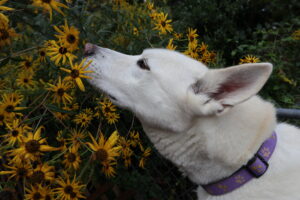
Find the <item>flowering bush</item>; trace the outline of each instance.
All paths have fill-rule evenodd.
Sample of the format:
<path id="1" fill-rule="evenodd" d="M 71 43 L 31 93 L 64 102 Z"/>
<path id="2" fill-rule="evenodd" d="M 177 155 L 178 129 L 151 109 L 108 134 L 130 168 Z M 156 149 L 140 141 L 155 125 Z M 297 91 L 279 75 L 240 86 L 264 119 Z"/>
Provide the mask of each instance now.
<path id="1" fill-rule="evenodd" d="M 94 0 L 26 0 L 22 1 L 12 0 L 0 0 L 0 112 L 0 198 L 5 195 L 5 199 L 60 199 L 64 200 L 95 199 L 104 195 L 108 198 L 139 196 L 144 199 L 153 198 L 161 199 L 166 197 L 173 199 L 185 188 L 193 188 L 187 180 L 179 178 L 180 174 L 158 155 L 141 132 L 141 127 L 132 114 L 118 108 L 103 94 L 94 91 L 86 82 L 92 72 L 87 69 L 90 63 L 85 64 L 82 50 L 85 43 L 90 42 L 130 54 L 139 54 L 144 48 L 161 47 L 179 51 L 212 67 L 217 67 L 223 62 L 222 53 L 210 49 L 196 28 L 185 26 L 180 19 L 173 21 L 170 11 L 164 2 L 160 2 L 160 7 L 150 2 L 115 0 L 98 1 Z M 289 78 L 285 69 L 280 67 L 272 81 L 281 81 L 291 87 L 296 87 L 297 80 Z M 258 62 L 264 58 L 247 54 L 235 63 Z M 293 43 L 299 39 L 299 29 L 288 36 L 288 42 Z M 172 171 L 172 176 L 162 177 L 158 170 Z M 275 91 L 274 87 L 267 91 Z M 280 42 L 285 43 L 283 38 Z"/>

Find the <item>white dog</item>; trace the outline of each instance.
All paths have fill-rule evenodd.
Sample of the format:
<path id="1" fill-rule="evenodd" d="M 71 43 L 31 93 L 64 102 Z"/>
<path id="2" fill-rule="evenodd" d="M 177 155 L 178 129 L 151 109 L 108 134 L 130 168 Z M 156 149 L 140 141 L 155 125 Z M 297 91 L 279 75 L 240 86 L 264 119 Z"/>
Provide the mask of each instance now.
<path id="1" fill-rule="evenodd" d="M 296 127 L 286 124 L 276 124 L 275 110 L 272 104 L 255 95 L 262 88 L 272 71 L 272 65 L 268 63 L 247 64 L 235 66 L 223 69 L 209 69 L 201 63 L 182 54 L 173 51 L 161 49 L 147 49 L 140 55 L 131 56 L 90 44 L 86 44 L 85 51 L 88 60 L 94 60 L 88 69 L 95 71 L 91 84 L 107 93 L 111 98 L 112 102 L 135 113 L 140 120 L 147 135 L 161 154 L 172 162 L 187 176 L 195 183 L 199 185 L 197 192 L 198 200 L 300 200 L 300 131 Z M 269 160 L 269 169 L 259 178 L 254 178 L 237 189 L 221 195 L 210 194 L 209 190 L 204 190 L 202 186 L 231 176 L 254 156 L 264 141 L 270 137 L 274 130 L 277 135 L 277 143 L 274 151 Z M 219 187 L 225 191 L 228 187 Z M 240 182 L 244 181 L 242 176 Z"/>

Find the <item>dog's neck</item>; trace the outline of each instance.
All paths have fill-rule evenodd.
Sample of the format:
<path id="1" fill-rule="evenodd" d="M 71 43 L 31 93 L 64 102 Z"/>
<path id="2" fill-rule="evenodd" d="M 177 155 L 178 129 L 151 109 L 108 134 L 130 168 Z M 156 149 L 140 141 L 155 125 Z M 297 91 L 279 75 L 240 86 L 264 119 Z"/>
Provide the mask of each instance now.
<path id="1" fill-rule="evenodd" d="M 196 118 L 189 129 L 183 132 L 170 132 L 149 126 L 141 120 L 146 133 L 155 146 L 161 154 L 174 163 L 194 182 L 198 184 L 206 184 L 220 179 L 229 176 L 247 162 L 256 152 L 265 139 L 269 137 L 274 129 L 276 124 L 275 110 L 273 105 L 256 96 L 234 107 L 229 111 L 220 116 Z"/>

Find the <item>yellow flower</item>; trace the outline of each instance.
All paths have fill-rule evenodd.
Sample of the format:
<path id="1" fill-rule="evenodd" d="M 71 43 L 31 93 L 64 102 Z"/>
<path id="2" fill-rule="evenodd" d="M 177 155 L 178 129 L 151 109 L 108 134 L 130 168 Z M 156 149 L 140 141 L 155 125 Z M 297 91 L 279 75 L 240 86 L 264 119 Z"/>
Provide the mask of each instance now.
<path id="1" fill-rule="evenodd" d="M 47 186 L 43 186 L 40 184 L 36 185 L 30 185 L 30 190 L 29 188 L 25 188 L 26 193 L 25 196 L 25 200 L 51 200 L 54 194 L 54 192 Z"/>
<path id="2" fill-rule="evenodd" d="M 69 7 L 61 3 L 56 0 L 33 0 L 33 5 L 37 7 L 40 7 L 49 12 L 50 16 L 50 20 L 52 21 L 52 9 L 53 9 L 62 14 L 63 15 L 65 14 L 61 11 L 60 7 L 67 8 Z"/>
<path id="3" fill-rule="evenodd" d="M 39 56 L 38 61 L 41 63 L 46 61 L 46 52 L 47 52 L 46 48 L 41 48 L 41 50 L 40 48 L 38 52 Z"/>
<path id="4" fill-rule="evenodd" d="M 73 146 L 69 148 L 67 153 L 64 156 L 63 164 L 68 168 L 72 168 L 76 170 L 78 169 L 81 162 L 80 155 L 78 153 L 78 148 L 77 150 L 76 146 Z"/>
<path id="5" fill-rule="evenodd" d="M 151 148 L 149 147 L 144 150 L 144 149 L 140 144 L 141 150 L 143 153 L 139 162 L 139 167 L 143 168 L 145 167 L 145 163 L 148 157 L 150 156 L 151 152 Z"/>
<path id="6" fill-rule="evenodd" d="M 54 193 L 52 189 L 48 186 L 42 186 L 39 191 L 42 195 L 43 196 L 43 200 L 54 200 Z"/>
<path id="7" fill-rule="evenodd" d="M 202 42 L 199 48 L 199 50 L 203 55 L 208 49 L 208 45 L 203 42 Z"/>
<path id="8" fill-rule="evenodd" d="M 139 143 L 140 144 L 141 141 L 140 140 L 139 132 L 135 131 L 131 131 L 130 134 L 130 144 L 132 147 L 136 147 Z"/>
<path id="9" fill-rule="evenodd" d="M 93 118 L 94 117 L 83 112 L 80 112 L 82 113 L 77 114 L 73 120 L 76 124 L 81 126 L 82 127 L 87 127 L 90 123 Z"/>
<path id="10" fill-rule="evenodd" d="M 120 153 L 121 146 L 117 145 L 119 135 L 117 131 L 114 131 L 108 139 L 106 140 L 103 134 L 101 133 L 97 143 L 94 137 L 90 134 L 90 137 L 93 143 L 87 142 L 87 144 L 94 152 L 92 156 L 94 160 L 98 160 L 99 161 L 103 164 L 104 162 L 108 162 L 115 161 L 116 159 L 116 157 L 118 157 Z"/>
<path id="11" fill-rule="evenodd" d="M 62 59 L 62 64 L 65 64 L 67 60 L 67 58 L 70 62 L 74 61 L 72 60 L 78 57 L 74 55 L 73 55 L 68 47 L 65 45 L 60 41 L 58 43 L 55 41 L 51 41 L 49 42 L 51 45 L 47 47 L 47 55 L 50 56 L 50 60 L 54 61 L 55 63 L 55 65 L 59 65 L 59 64 Z"/>
<path id="12" fill-rule="evenodd" d="M 207 63 L 215 62 L 216 58 L 216 54 L 215 52 L 205 51 L 202 56 L 199 60 L 204 63 L 209 64 Z"/>
<path id="13" fill-rule="evenodd" d="M 16 106 L 20 103 L 20 99 L 14 99 L 12 95 L 13 93 L 9 94 L 3 94 L 2 97 L 2 102 L 0 102 L 0 110 L 3 110 L 4 113 L 3 113 L 6 119 L 13 119 L 16 115 L 21 116 L 22 116 L 22 114 L 16 111 L 18 111 L 22 110 L 26 107 L 20 107 Z"/>
<path id="14" fill-rule="evenodd" d="M 15 119 L 10 123 L 6 123 L 6 126 L 9 132 L 1 137 L 5 138 L 4 141 L 8 142 L 8 144 L 13 146 L 17 141 L 18 143 L 22 142 L 22 140 L 23 134 L 32 129 L 28 126 L 24 124 L 21 124 L 19 119 Z"/>
<path id="15" fill-rule="evenodd" d="M 90 61 L 85 65 L 83 65 L 86 59 L 83 59 L 80 64 L 75 63 L 74 65 L 71 60 L 70 64 L 71 62 L 71 69 L 62 68 L 62 66 L 60 69 L 68 73 L 70 73 L 70 75 L 66 77 L 66 80 L 71 80 L 75 81 L 77 85 L 81 91 L 85 91 L 84 85 L 83 84 L 81 78 L 91 79 L 92 78 L 83 74 L 89 73 L 93 73 L 93 71 L 85 71 L 86 68 L 90 65 L 92 61 Z"/>
<path id="16" fill-rule="evenodd" d="M 0 126 L 3 126 L 5 123 L 7 119 L 7 115 L 5 115 L 5 112 L 3 107 L 1 105 L 0 107 Z"/>
<path id="17" fill-rule="evenodd" d="M 107 98 L 106 98 L 102 101 L 98 103 L 101 105 L 101 109 L 103 114 L 106 115 L 108 114 L 116 111 L 116 106 Z M 97 108 L 99 108 L 98 106 Z"/>
<path id="18" fill-rule="evenodd" d="M 106 121 L 107 119 L 108 124 L 114 124 L 114 123 L 118 122 L 119 117 L 120 118 L 119 114 L 115 113 L 107 113 L 109 114 L 105 115 Z"/>
<path id="19" fill-rule="evenodd" d="M 1 6 L 4 4 L 9 0 L 1 0 L 0 3 L 0 11 L 10 11 L 15 9 L 7 7 L 5 6 Z M 8 25 L 9 20 L 4 14 L 0 13 L 0 24 L 3 24 Z"/>
<path id="20" fill-rule="evenodd" d="M 124 152 L 123 156 L 124 162 L 124 164 L 126 168 L 130 167 L 132 163 L 131 157 L 133 153 L 133 151 L 126 151 L 128 152 Z"/>
<path id="21" fill-rule="evenodd" d="M 0 3 L 0 11 L 10 11 L 15 9 L 7 7 L 5 6 L 1 6 L 4 4 L 9 0 L 1 0 Z"/>
<path id="22" fill-rule="evenodd" d="M 114 177 L 116 174 L 115 168 L 112 166 L 116 166 L 114 165 L 118 164 L 114 161 L 106 161 L 102 162 L 102 167 L 101 171 L 105 174 L 105 176 L 109 178 L 110 177 Z"/>
<path id="23" fill-rule="evenodd" d="M 87 135 L 87 133 L 81 130 L 73 129 L 72 128 L 68 136 L 67 141 L 69 142 L 66 142 L 72 146 L 74 146 L 74 148 L 79 149 L 81 146 L 82 142 L 85 138 Z"/>
<path id="24" fill-rule="evenodd" d="M 148 2 L 147 5 L 148 10 L 152 11 L 154 8 L 154 3 L 152 3 Z"/>
<path id="25" fill-rule="evenodd" d="M 79 107 L 78 103 L 74 103 L 69 105 L 68 105 L 63 108 L 63 109 L 71 111 L 74 111 L 79 109 Z"/>
<path id="26" fill-rule="evenodd" d="M 3 99 L 5 99 L 5 101 L 10 101 L 16 104 L 20 104 L 23 99 L 23 95 L 18 94 L 20 93 L 14 92 L 13 93 L 5 94 L 3 95 Z"/>
<path id="27" fill-rule="evenodd" d="M 164 13 L 160 13 L 156 18 L 156 20 L 154 30 L 156 30 L 160 31 L 159 34 L 167 34 L 167 32 L 172 32 L 173 30 L 172 25 L 170 23 L 173 21 L 171 20 L 167 20 L 167 18 L 168 14 L 165 15 Z"/>
<path id="28" fill-rule="evenodd" d="M 182 38 L 182 34 L 180 33 L 175 33 L 177 32 L 173 33 L 174 39 L 177 40 L 181 39 Z"/>
<path id="29" fill-rule="evenodd" d="M 55 35 L 59 40 L 63 42 L 64 45 L 69 48 L 70 51 L 74 51 L 74 50 L 78 49 L 79 37 L 80 32 L 74 27 L 73 26 L 69 27 L 67 22 L 65 19 L 65 25 L 60 27 L 62 28 L 62 30 L 60 29 L 56 26 L 54 26 L 54 28 L 59 34 L 60 35 Z"/>
<path id="30" fill-rule="evenodd" d="M 61 149 L 53 147 L 52 147 L 45 144 L 47 143 L 45 138 L 41 138 L 41 131 L 43 127 L 39 127 L 34 133 L 31 132 L 27 133 L 27 135 L 23 137 L 23 142 L 20 146 L 19 148 L 11 150 L 11 155 L 14 156 L 21 156 L 25 158 L 23 159 L 28 159 L 32 161 L 36 160 L 41 154 L 42 156 L 42 152 L 51 151 L 56 151 Z"/>
<path id="31" fill-rule="evenodd" d="M 174 50 L 178 47 L 173 44 L 173 39 L 172 37 L 169 41 L 169 42 L 166 48 L 172 50 Z"/>
<path id="32" fill-rule="evenodd" d="M 187 36 L 189 41 L 189 43 L 198 43 L 197 40 L 198 34 L 196 33 L 197 31 L 197 29 L 188 28 L 188 32 Z"/>
<path id="33" fill-rule="evenodd" d="M 36 67 L 38 63 L 34 61 L 33 62 L 33 57 L 28 55 L 24 55 L 26 56 L 21 56 L 22 61 L 23 60 L 19 65 L 19 66 L 23 71 L 32 72 L 33 72 L 35 67 Z"/>
<path id="34" fill-rule="evenodd" d="M 298 40 L 300 40 L 300 29 L 295 31 L 292 33 L 292 35 L 293 39 Z"/>
<path id="35" fill-rule="evenodd" d="M 67 175 L 64 180 L 61 176 L 57 180 L 58 187 L 54 189 L 56 191 L 54 192 L 57 196 L 57 199 L 64 200 L 78 200 L 81 198 L 85 198 L 82 193 L 82 189 L 86 186 L 85 185 L 78 183 L 80 182 L 76 180 L 76 176 L 75 175 L 72 181 L 71 181 L 68 175 Z"/>
<path id="36" fill-rule="evenodd" d="M 28 163 L 20 162 L 11 162 L 13 163 L 9 163 L 13 166 L 9 166 L 3 165 L 7 168 L 11 170 L 9 171 L 0 171 L 0 175 L 10 175 L 9 179 L 14 178 L 17 180 L 21 180 L 29 176 L 29 172 L 31 168 L 29 164 Z"/>
<path id="37" fill-rule="evenodd" d="M 198 59 L 199 57 L 199 53 L 198 55 L 199 50 L 198 45 L 196 42 L 189 42 L 188 47 L 188 49 L 183 53 L 195 59 Z"/>
<path id="38" fill-rule="evenodd" d="M 128 140 L 124 137 L 123 136 L 119 136 L 119 138 L 118 142 L 121 147 L 121 151 L 123 152 L 129 150 L 127 149 L 131 149 L 130 148 L 131 143 L 130 140 Z"/>
<path id="39" fill-rule="evenodd" d="M 36 168 L 32 170 L 29 176 L 29 177 L 31 184 L 41 184 L 46 182 L 47 181 L 51 182 L 53 181 L 55 176 L 54 167 L 49 165 L 45 163 L 41 164 L 39 164 Z"/>
<path id="40" fill-rule="evenodd" d="M 149 15 L 151 19 L 155 21 L 159 16 L 160 14 L 158 12 L 154 11 L 149 14 Z M 155 22 L 154 21 L 154 23 L 155 23 Z"/>
<path id="41" fill-rule="evenodd" d="M 246 55 L 244 59 L 240 59 L 240 64 L 247 63 L 255 63 L 260 62 L 260 59 L 252 55 Z"/>
<path id="42" fill-rule="evenodd" d="M 118 142 L 121 147 L 122 159 L 123 157 L 125 167 L 128 168 L 131 164 L 131 157 L 133 154 L 133 152 L 130 147 L 131 143 L 131 141 L 126 139 L 125 137 L 120 136 Z"/>
<path id="43" fill-rule="evenodd" d="M 18 35 L 14 30 L 14 29 L 9 27 L 8 24 L 2 23 L 0 23 L 0 48 L 4 46 L 9 45 L 11 44 L 11 40 L 13 37 L 17 37 Z M 2 16 L 1 20 L 3 17 L 3 15 L 0 16 Z"/>
<path id="44" fill-rule="evenodd" d="M 33 79 L 33 72 L 27 71 L 23 71 L 25 72 L 19 73 L 17 80 L 16 78 L 16 84 L 21 87 L 25 88 L 30 89 L 34 88 L 35 84 L 36 84 L 34 80 Z"/>
<path id="45" fill-rule="evenodd" d="M 138 36 L 139 34 L 139 32 L 137 28 L 135 26 L 133 29 L 133 35 L 134 35 Z"/>
<path id="46" fill-rule="evenodd" d="M 56 118 L 56 119 L 63 120 L 61 121 L 66 120 L 70 119 L 70 117 L 68 113 L 55 112 L 53 113 Z"/>
<path id="47" fill-rule="evenodd" d="M 9 20 L 7 16 L 1 13 L 0 14 L 0 24 L 8 26 Z"/>
<path id="48" fill-rule="evenodd" d="M 53 97 L 53 102 L 58 104 L 62 102 L 65 106 L 67 102 L 70 103 L 71 103 L 73 98 L 68 94 L 67 95 L 67 90 L 71 87 L 70 83 L 66 81 L 61 81 L 61 77 L 59 77 L 57 85 L 55 85 L 48 83 L 50 87 L 50 88 L 47 89 L 53 92 L 54 92 Z"/>

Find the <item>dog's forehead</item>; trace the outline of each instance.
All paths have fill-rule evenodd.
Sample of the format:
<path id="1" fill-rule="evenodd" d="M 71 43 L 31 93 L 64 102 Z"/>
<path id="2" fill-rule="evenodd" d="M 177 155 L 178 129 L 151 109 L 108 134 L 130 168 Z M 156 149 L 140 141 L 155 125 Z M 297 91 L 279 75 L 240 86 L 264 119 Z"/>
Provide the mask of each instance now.
<path id="1" fill-rule="evenodd" d="M 186 72 L 194 73 L 200 75 L 204 75 L 208 70 L 207 66 L 206 66 L 200 62 L 185 55 L 176 51 L 165 49 L 145 49 L 142 54 L 142 57 L 145 58 L 151 62 L 155 62 L 155 64 L 158 64 L 163 67 L 169 66 L 173 67 L 178 66 L 176 67 L 183 70 Z"/>

